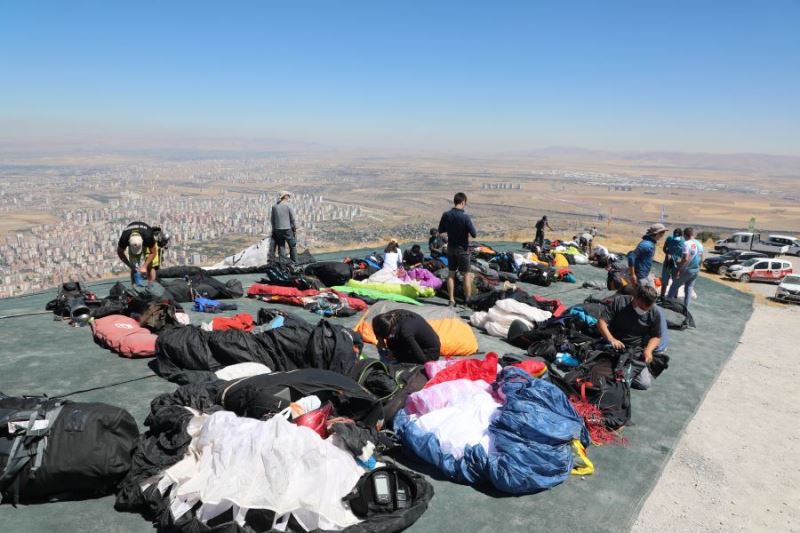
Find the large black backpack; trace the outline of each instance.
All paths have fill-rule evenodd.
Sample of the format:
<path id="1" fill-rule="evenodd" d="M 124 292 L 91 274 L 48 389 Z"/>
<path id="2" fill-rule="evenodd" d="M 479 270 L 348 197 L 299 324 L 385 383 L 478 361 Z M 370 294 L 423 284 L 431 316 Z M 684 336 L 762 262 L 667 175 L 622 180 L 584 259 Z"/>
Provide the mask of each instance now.
<path id="1" fill-rule="evenodd" d="M 522 266 L 518 276 L 519 281 L 541 286 L 548 286 L 555 280 L 555 274 L 552 268 L 542 266 L 533 264 L 527 264 Z"/>
<path id="2" fill-rule="evenodd" d="M 326 287 L 330 287 L 343 285 L 349 280 L 353 278 L 353 269 L 351 264 L 341 262 L 328 261 L 324 262 L 313 263 L 305 267 L 304 274 L 318 278 Z"/>
<path id="3" fill-rule="evenodd" d="M 428 381 L 423 365 L 404 363 L 388 365 L 377 359 L 366 358 L 357 360 L 352 370 L 350 376 L 366 389 L 380 399 L 384 410 L 384 426 L 391 428 L 393 419 L 397 412 L 404 407 L 409 395 L 422 389 Z"/>
<path id="4" fill-rule="evenodd" d="M 565 373 L 559 371 L 553 364 L 550 368 L 550 379 L 569 396 L 575 396 L 598 407 L 602 413 L 604 424 L 610 429 L 617 429 L 626 425 L 631 417 L 630 376 L 633 371 L 634 362 L 628 352 L 599 351 L 591 353 L 579 367 Z"/>
<path id="5" fill-rule="evenodd" d="M 100 496 L 112 492 L 131 467 L 131 455 L 139 436 L 137 424 L 131 415 L 123 409 L 100 403 L 73 403 L 65 400 L 42 397 L 8 397 L 0 394 L 0 501 L 25 502 L 40 501 L 46 499 Z"/>

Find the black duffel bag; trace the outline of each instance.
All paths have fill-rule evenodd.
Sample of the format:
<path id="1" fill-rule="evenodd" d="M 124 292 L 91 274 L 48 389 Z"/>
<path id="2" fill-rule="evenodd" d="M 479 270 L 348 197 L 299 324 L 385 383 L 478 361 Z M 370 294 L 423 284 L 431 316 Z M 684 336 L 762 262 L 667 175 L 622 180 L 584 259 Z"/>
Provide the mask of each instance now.
<path id="1" fill-rule="evenodd" d="M 43 397 L 8 397 L 0 394 L 0 496 L 3 502 L 31 502 L 56 499 L 73 499 L 99 496 L 111 493 L 130 469 L 132 451 L 139 437 L 138 427 L 131 414 L 121 408 L 101 403 L 81 403 Z"/>
<path id="2" fill-rule="evenodd" d="M 348 281 L 353 278 L 353 270 L 351 264 L 340 262 L 327 261 L 309 264 L 305 267 L 304 274 L 318 278 L 326 287 L 330 287 L 344 285 Z"/>

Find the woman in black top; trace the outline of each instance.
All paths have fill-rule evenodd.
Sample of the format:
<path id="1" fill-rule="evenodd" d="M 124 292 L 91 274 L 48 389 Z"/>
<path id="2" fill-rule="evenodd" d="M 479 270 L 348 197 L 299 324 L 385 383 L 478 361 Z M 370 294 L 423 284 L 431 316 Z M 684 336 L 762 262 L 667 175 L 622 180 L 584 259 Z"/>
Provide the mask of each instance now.
<path id="1" fill-rule="evenodd" d="M 373 330 L 378 340 L 378 346 L 380 350 L 388 350 L 392 357 L 400 362 L 421 364 L 439 358 L 441 346 L 439 337 L 430 325 L 419 315 L 410 311 L 402 310 L 397 310 L 384 313 L 374 317 L 372 322 Z"/>

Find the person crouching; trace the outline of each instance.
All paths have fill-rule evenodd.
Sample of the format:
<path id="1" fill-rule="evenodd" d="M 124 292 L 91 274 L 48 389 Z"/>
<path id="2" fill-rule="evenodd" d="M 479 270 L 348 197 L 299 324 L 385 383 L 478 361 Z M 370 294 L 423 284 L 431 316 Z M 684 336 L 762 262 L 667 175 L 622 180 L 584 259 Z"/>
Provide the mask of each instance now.
<path id="1" fill-rule="evenodd" d="M 438 335 L 422 316 L 410 311 L 402 310 L 394 310 L 375 316 L 372 321 L 373 330 L 378 341 L 378 348 L 382 358 L 387 359 L 391 362 L 397 362 L 423 364 L 427 361 L 437 360 L 440 356 L 441 344 Z"/>

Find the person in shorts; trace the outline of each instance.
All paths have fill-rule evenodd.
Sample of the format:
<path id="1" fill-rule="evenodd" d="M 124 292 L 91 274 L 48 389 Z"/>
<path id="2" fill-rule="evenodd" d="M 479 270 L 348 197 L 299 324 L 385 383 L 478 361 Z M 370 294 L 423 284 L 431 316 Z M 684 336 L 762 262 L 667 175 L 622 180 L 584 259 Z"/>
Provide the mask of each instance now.
<path id="1" fill-rule="evenodd" d="M 471 218 L 464 210 L 467 203 L 467 197 L 462 191 L 454 195 L 454 207 L 444 213 L 441 218 L 438 229 L 439 233 L 447 235 L 447 255 L 449 275 L 447 281 L 449 305 L 455 306 L 455 281 L 457 272 L 463 275 L 465 302 L 472 297 L 472 276 L 470 268 L 469 239 L 477 237 L 477 232 Z"/>

